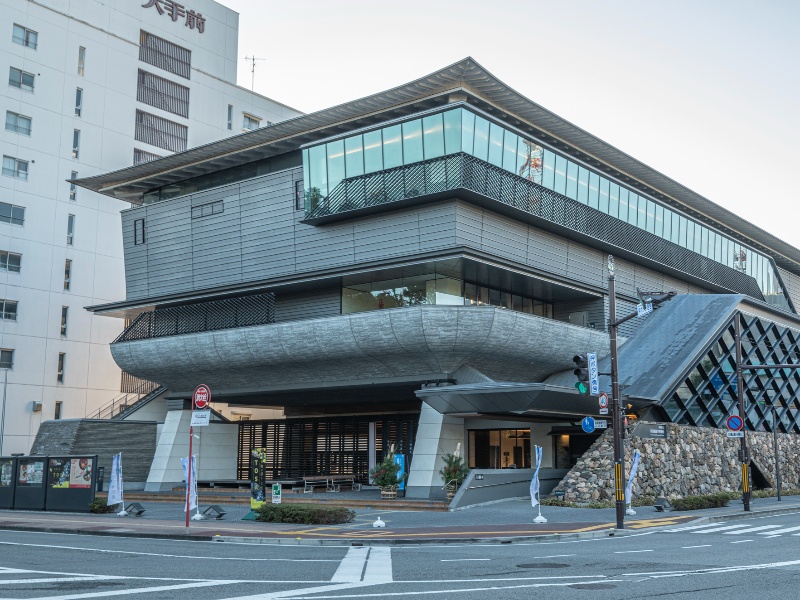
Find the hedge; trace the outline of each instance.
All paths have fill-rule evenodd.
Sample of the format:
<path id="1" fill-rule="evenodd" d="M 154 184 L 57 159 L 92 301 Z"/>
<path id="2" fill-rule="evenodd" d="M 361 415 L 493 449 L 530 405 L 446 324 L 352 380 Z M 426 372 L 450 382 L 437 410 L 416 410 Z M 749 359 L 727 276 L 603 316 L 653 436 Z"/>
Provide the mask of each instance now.
<path id="1" fill-rule="evenodd" d="M 309 504 L 296 504 L 264 504 L 256 510 L 255 521 L 281 523 L 316 524 L 327 525 L 331 524 L 350 523 L 355 519 L 355 511 L 336 506 L 324 506 Z"/>
<path id="2" fill-rule="evenodd" d="M 700 509 L 723 507 L 727 506 L 730 501 L 738 498 L 742 495 L 737 492 L 721 492 L 712 494 L 693 496 L 689 496 L 682 498 L 669 499 L 674 510 L 679 511 L 695 510 Z"/>

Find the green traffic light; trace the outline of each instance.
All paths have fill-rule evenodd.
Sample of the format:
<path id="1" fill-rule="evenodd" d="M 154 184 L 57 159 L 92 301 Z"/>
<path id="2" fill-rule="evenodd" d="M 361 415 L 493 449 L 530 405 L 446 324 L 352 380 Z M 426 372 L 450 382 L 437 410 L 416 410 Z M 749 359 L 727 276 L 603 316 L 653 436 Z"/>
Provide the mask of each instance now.
<path id="1" fill-rule="evenodd" d="M 589 392 L 589 388 L 585 385 L 585 383 L 579 381 L 574 384 L 575 388 L 582 394 L 587 396 Z"/>

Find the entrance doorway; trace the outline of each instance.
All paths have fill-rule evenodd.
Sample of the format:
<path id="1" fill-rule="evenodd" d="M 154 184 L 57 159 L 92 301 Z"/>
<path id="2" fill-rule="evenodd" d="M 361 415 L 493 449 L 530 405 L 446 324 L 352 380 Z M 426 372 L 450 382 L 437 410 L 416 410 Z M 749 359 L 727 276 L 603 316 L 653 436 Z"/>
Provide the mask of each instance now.
<path id="1" fill-rule="evenodd" d="M 469 430 L 469 468 L 495 469 L 512 468 L 531 468 L 531 458 L 530 429 L 493 429 L 491 430 Z"/>

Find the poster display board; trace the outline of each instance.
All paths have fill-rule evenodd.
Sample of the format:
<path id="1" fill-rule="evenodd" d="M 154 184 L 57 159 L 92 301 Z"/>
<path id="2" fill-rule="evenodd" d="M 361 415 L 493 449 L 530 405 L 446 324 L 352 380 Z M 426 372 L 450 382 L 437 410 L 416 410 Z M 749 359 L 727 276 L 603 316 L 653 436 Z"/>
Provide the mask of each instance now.
<path id="1" fill-rule="evenodd" d="M 251 510 L 255 510 L 265 503 L 265 495 L 266 479 L 265 475 L 266 453 L 266 449 L 255 449 L 251 451 L 250 464 L 251 497 L 250 504 Z"/>
<path id="2" fill-rule="evenodd" d="M 0 509 L 8 509 L 13 507 L 16 478 L 15 479 L 16 467 L 16 458 L 12 457 L 0 457 Z"/>
<path id="3" fill-rule="evenodd" d="M 45 499 L 45 510 L 52 511 L 90 512 L 90 505 L 94 500 L 95 496 L 98 456 L 51 456 L 47 458 L 47 481 Z"/>
<path id="4" fill-rule="evenodd" d="M 14 509 L 45 510 L 45 486 L 47 482 L 46 457 L 21 457 L 17 459 L 15 484 Z"/>

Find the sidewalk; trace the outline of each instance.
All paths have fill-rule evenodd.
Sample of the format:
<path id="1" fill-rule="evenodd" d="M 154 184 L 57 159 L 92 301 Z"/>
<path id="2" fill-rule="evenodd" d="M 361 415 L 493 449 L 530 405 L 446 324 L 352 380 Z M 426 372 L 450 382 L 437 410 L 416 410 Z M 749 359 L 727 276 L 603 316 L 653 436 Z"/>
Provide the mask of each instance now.
<path id="1" fill-rule="evenodd" d="M 138 500 L 146 510 L 142 517 L 91 514 L 0 510 L 0 530 L 22 530 L 85 534 L 206 540 L 234 540 L 267 543 L 321 544 L 364 543 L 411 543 L 487 541 L 534 540 L 546 541 L 556 534 L 561 538 L 607 535 L 616 527 L 615 509 L 542 507 L 542 514 L 548 521 L 544 524 L 533 524 L 539 510 L 531 508 L 530 500 L 510 500 L 453 512 L 381 509 L 379 499 L 372 508 L 357 508 L 355 523 L 336 526 L 317 526 L 290 524 L 274 524 L 240 520 L 249 510 L 246 505 L 220 503 L 228 511 L 222 520 L 191 521 L 187 531 L 182 503 Z M 715 521 L 800 511 L 800 496 L 789 496 L 778 502 L 776 498 L 753 499 L 750 512 L 745 512 L 740 500 L 732 501 L 728 507 L 693 511 L 659 513 L 651 506 L 635 508 L 636 516 L 625 516 L 625 531 L 614 531 L 615 536 L 627 532 L 691 522 L 698 519 Z M 373 523 L 379 516 L 386 528 L 374 528 Z"/>

